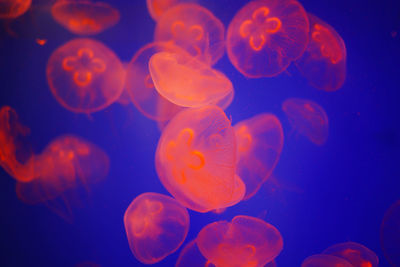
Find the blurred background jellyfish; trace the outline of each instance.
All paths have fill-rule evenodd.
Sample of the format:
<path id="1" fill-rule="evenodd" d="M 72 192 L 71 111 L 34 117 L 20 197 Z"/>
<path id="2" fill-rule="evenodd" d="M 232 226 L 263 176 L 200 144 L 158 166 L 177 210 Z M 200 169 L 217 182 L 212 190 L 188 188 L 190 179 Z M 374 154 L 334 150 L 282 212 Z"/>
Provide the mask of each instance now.
<path id="1" fill-rule="evenodd" d="M 14 19 L 22 15 L 27 12 L 31 5 L 32 0 L 0 0 L 0 19 Z"/>
<path id="2" fill-rule="evenodd" d="M 400 205 L 400 201 L 397 201 L 391 205 L 391 206 L 386 212 L 382 221 L 380 229 L 380 237 L 381 245 L 384 255 L 387 260 L 393 267 L 400 266 Z"/>
<path id="3" fill-rule="evenodd" d="M 330 255 L 320 254 L 316 254 L 308 257 L 302 262 L 301 267 L 354 267 L 353 265 L 344 259 L 340 257 Z"/>
<path id="4" fill-rule="evenodd" d="M 347 242 L 343 243 L 340 243 L 330 246 L 321 253 L 340 257 L 346 260 L 350 263 L 355 267 L 378 267 L 379 263 L 379 260 L 377 256 L 373 251 L 366 247 L 361 244 L 354 242 Z"/>
<path id="5" fill-rule="evenodd" d="M 153 264 L 160 261 L 177 250 L 183 243 L 187 235 L 189 228 L 189 215 L 187 211 L 181 204 L 171 197 L 156 193 L 143 193 L 134 199 L 125 212 L 124 217 L 124 224 L 130 248 L 134 256 L 141 262 L 147 264 Z"/>

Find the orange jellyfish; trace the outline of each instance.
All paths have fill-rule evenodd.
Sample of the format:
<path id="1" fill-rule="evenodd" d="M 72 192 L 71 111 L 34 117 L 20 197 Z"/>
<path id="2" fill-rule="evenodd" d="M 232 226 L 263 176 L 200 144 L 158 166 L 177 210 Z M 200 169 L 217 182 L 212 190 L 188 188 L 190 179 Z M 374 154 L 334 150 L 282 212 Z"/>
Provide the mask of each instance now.
<path id="1" fill-rule="evenodd" d="M 99 111 L 107 107 L 119 99 L 124 87 L 125 79 L 125 70 L 120 60 L 108 47 L 97 41 L 90 39 L 75 39 L 63 45 L 53 52 L 48 61 L 46 73 L 51 92 L 59 103 L 68 110 L 79 113 L 91 113 Z"/>
<path id="2" fill-rule="evenodd" d="M 237 168 L 236 172 L 242 179 L 246 186 L 246 194 L 244 199 L 248 199 L 256 193 L 264 182 L 270 177 L 279 159 L 283 146 L 283 132 L 281 124 L 278 118 L 271 114 L 263 113 L 238 123 L 234 126 L 237 143 Z"/>
<path id="3" fill-rule="evenodd" d="M 340 36 L 332 27 L 315 16 L 308 13 L 310 24 L 310 40 L 307 48 L 303 56 L 296 61 L 296 65 L 302 74 L 303 74 L 310 84 L 318 89 L 326 91 L 335 91 L 341 88 L 346 78 L 346 48 L 344 42 Z"/>
<path id="4" fill-rule="evenodd" d="M 24 14 L 30 8 L 32 0 L 0 0 L 0 19 L 14 19 Z"/>
<path id="5" fill-rule="evenodd" d="M 119 21 L 120 17 L 119 11 L 108 4 L 103 2 L 93 2 L 90 0 L 59 0 L 51 7 L 51 13 L 54 19 L 61 25 L 72 33 L 80 35 L 95 35 L 115 25 Z"/>
<path id="6" fill-rule="evenodd" d="M 333 245 L 323 251 L 322 253 L 340 257 L 346 260 L 350 263 L 355 267 L 378 267 L 379 260 L 376 254 L 368 248 L 358 243 L 352 242 L 344 242 L 346 243 L 341 243 Z"/>
<path id="7" fill-rule="evenodd" d="M 182 4 L 179 4 L 167 10 L 163 15 L 158 22 L 155 30 L 154 39 L 156 41 L 169 41 L 181 47 L 187 51 L 193 56 L 209 64 L 213 64 L 216 62 L 223 56 L 225 47 L 224 34 L 225 29 L 221 21 L 217 18 L 207 9 L 199 5 L 191 3 L 186 3 Z"/>
<path id="8" fill-rule="evenodd" d="M 161 17 L 167 10 L 183 1 L 184 0 L 146 0 L 146 3 L 148 11 L 151 17 L 156 21 L 158 21 Z M 185 0 L 186 3 L 190 0 Z"/>
<path id="9" fill-rule="evenodd" d="M 283 247 L 283 240 L 279 231 L 273 226 L 260 219 L 248 216 L 239 215 L 233 218 L 232 222 L 220 221 L 209 224 L 202 229 L 197 236 L 196 243 L 201 253 L 214 264 L 219 267 L 239 267 L 243 266 L 262 267 L 273 260 L 279 255 Z"/>
<path id="10" fill-rule="evenodd" d="M 216 266 L 213 264 L 202 255 L 198 248 L 196 244 L 196 240 L 193 240 L 187 244 L 186 245 L 181 251 L 178 259 L 175 265 L 175 267 L 214 267 Z"/>
<path id="11" fill-rule="evenodd" d="M 317 145 L 322 145 L 327 141 L 329 131 L 328 126 L 328 119 L 327 115 L 325 111 L 321 106 L 314 102 L 310 100 L 303 99 L 297 98 L 289 98 L 283 102 L 282 107 L 283 110 L 287 116 L 293 128 L 297 130 L 301 134 L 305 136 L 312 142 Z"/>
<path id="12" fill-rule="evenodd" d="M 206 106 L 199 108 L 188 108 L 177 114 L 168 124 L 163 131 L 158 144 L 155 159 L 157 174 L 164 187 L 184 206 L 199 212 L 205 212 L 233 205 L 243 199 L 245 186 L 239 177 L 235 175 L 236 157 L 236 142 L 233 127 L 221 108 L 214 106 Z"/>
<path id="13" fill-rule="evenodd" d="M 400 200 L 394 203 L 386 212 L 383 219 L 380 229 L 380 237 L 381 245 L 384 255 L 387 260 L 393 267 L 400 266 Z"/>
<path id="14" fill-rule="evenodd" d="M 308 42 L 309 24 L 306 12 L 299 2 L 295 0 L 258 0 L 249 2 L 235 15 L 228 27 L 227 34 L 227 47 L 228 57 L 237 70 L 245 76 L 250 78 L 269 77 L 275 76 L 284 71 L 289 66 L 291 62 L 297 59 L 304 53 Z"/>
<path id="15" fill-rule="evenodd" d="M 182 108 L 174 104 L 167 100 L 158 93 L 154 86 L 154 84 L 149 71 L 148 63 L 152 55 L 158 52 L 165 51 L 169 51 L 179 53 L 184 53 L 184 50 L 174 45 L 163 42 L 156 43 L 151 43 L 146 45 L 136 52 L 129 64 L 127 65 L 126 82 L 126 89 L 132 101 L 137 109 L 145 116 L 153 120 L 160 121 L 166 121 L 172 118 L 176 113 L 182 109 Z"/>
<path id="16" fill-rule="evenodd" d="M 347 261 L 342 258 L 336 256 L 320 254 L 316 254 L 307 258 L 302 262 L 301 267 L 355 267 Z"/>
<path id="17" fill-rule="evenodd" d="M 174 104 L 185 107 L 199 107 L 207 105 L 217 105 L 224 109 L 233 101 L 233 86 L 230 80 L 222 73 L 213 69 L 206 64 L 198 60 L 187 54 L 182 54 L 163 52 L 155 53 L 150 59 L 149 64 L 150 73 L 156 89 L 160 94 Z"/>
<path id="18" fill-rule="evenodd" d="M 153 264 L 160 261 L 177 250 L 181 246 L 187 235 L 189 228 L 189 215 L 186 209 L 182 206 L 174 199 L 168 196 L 156 193 L 144 193 L 134 199 L 125 212 L 124 217 L 124 224 L 130 248 L 135 257 L 141 262 L 147 264 Z"/>
<path id="19" fill-rule="evenodd" d="M 18 181 L 22 181 L 26 182 L 32 180 L 34 177 L 34 172 L 32 163 L 33 153 L 29 145 L 28 146 L 23 138 L 30 133 L 30 129 L 19 122 L 18 116 L 15 110 L 8 106 L 3 106 L 0 110 L 0 166 L 11 176 Z"/>

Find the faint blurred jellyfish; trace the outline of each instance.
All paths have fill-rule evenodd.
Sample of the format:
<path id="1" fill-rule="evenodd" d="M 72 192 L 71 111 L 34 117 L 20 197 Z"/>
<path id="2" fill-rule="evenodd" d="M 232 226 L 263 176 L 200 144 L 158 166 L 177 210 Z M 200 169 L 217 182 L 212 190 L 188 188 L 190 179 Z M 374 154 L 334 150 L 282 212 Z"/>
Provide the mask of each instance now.
<path id="1" fill-rule="evenodd" d="M 244 183 L 235 175 L 236 157 L 236 144 L 233 127 L 223 111 L 214 105 L 200 108 L 189 108 L 180 112 L 171 120 L 162 133 L 158 145 L 155 159 L 158 176 L 165 187 L 180 203 L 193 210 L 200 212 L 205 212 L 234 205 L 244 197 Z"/>
<path id="2" fill-rule="evenodd" d="M 332 27 L 315 16 L 308 13 L 310 24 L 310 40 L 307 49 L 301 58 L 296 62 L 296 66 L 309 82 L 313 86 L 319 89 L 327 91 L 335 91 L 341 88 L 345 80 L 346 74 L 346 49 L 344 41 L 336 31 Z"/>
<path id="3" fill-rule="evenodd" d="M 304 52 L 308 42 L 309 24 L 306 12 L 299 2 L 295 0 L 259 0 L 249 2 L 235 15 L 230 24 L 227 31 L 227 50 L 229 59 L 239 72 L 245 76 L 250 78 L 269 77 L 275 76 L 282 72 L 289 66 L 291 62 L 299 58 Z"/>
<path id="4" fill-rule="evenodd" d="M 236 173 L 241 177 L 246 186 L 246 194 L 244 199 L 248 199 L 256 193 L 264 182 L 270 177 L 279 159 L 283 146 L 283 132 L 281 124 L 278 118 L 271 114 L 260 114 L 238 123 L 234 127 L 236 136 L 238 160 Z"/>
<path id="5" fill-rule="evenodd" d="M 196 243 L 201 253 L 212 263 L 219 267 L 240 267 L 245 266 L 258 267 L 262 267 L 273 260 L 279 255 L 283 247 L 283 240 L 278 230 L 273 226 L 260 219 L 252 217 L 240 215 L 233 218 L 232 222 L 220 221 L 205 226 L 199 233 L 196 240 Z"/>
<path id="6" fill-rule="evenodd" d="M 174 199 L 170 197 L 156 193 L 144 193 L 134 199 L 127 209 L 124 215 L 124 224 L 130 248 L 135 257 L 141 262 L 147 264 L 153 264 L 160 261 L 177 250 L 182 244 L 186 237 L 189 229 L 189 215 L 186 209 L 182 206 Z"/>
<path id="7" fill-rule="evenodd" d="M 283 102 L 282 107 L 283 110 L 286 114 L 293 128 L 301 134 L 305 136 L 312 142 L 317 145 L 323 145 L 326 141 L 328 137 L 328 118 L 325 111 L 321 106 L 314 102 L 310 100 L 295 98 L 289 98 Z"/>
<path id="8" fill-rule="evenodd" d="M 384 255 L 387 260 L 393 267 L 400 266 L 400 201 L 397 201 L 387 210 L 384 216 L 380 229 L 380 237 L 381 245 Z"/>
<path id="9" fill-rule="evenodd" d="M 150 59 L 149 64 L 150 73 L 156 89 L 161 95 L 173 103 L 180 106 L 187 107 L 199 107 L 207 105 L 217 105 L 224 109 L 233 101 L 233 86 L 230 80 L 222 73 L 213 69 L 204 63 L 187 54 L 170 53 L 166 52 L 155 53 Z"/>
<path id="10" fill-rule="evenodd" d="M 24 14 L 30 8 L 31 4 L 31 0 L 0 0 L 0 19 L 14 19 Z"/>
<path id="11" fill-rule="evenodd" d="M 378 267 L 379 260 L 375 253 L 366 247 L 358 243 L 352 242 L 344 242 L 346 243 L 341 243 L 333 245 L 323 251 L 322 253 L 340 257 L 346 260 L 350 263 L 355 267 Z"/>
<path id="12" fill-rule="evenodd" d="M 301 267 L 354 267 L 353 265 L 344 259 L 340 257 L 329 255 L 320 254 L 316 254 L 307 258 L 302 262 Z"/>
<path id="13" fill-rule="evenodd" d="M 125 71 L 122 64 L 117 56 L 108 47 L 97 41 L 90 39 L 75 39 L 63 45 L 53 52 L 48 61 L 47 66 L 47 79 L 52 93 L 58 102 L 64 107 L 72 112 L 83 113 L 91 113 L 102 110 L 118 100 L 123 90 L 125 81 Z"/>
<path id="14" fill-rule="evenodd" d="M 115 25 L 119 21 L 120 17 L 119 11 L 108 4 L 103 2 L 93 2 L 90 0 L 59 0 L 51 7 L 51 13 L 54 19 L 61 25 L 72 33 L 80 35 L 95 35 Z"/>
<path id="15" fill-rule="evenodd" d="M 181 251 L 178 259 L 175 265 L 175 267 L 214 267 L 216 266 L 213 264 L 204 257 L 199 250 L 196 244 L 196 240 L 192 240 L 191 242 L 187 243 L 183 249 Z"/>
<path id="16" fill-rule="evenodd" d="M 223 55 L 225 46 L 224 35 L 224 26 L 220 20 L 213 15 L 210 11 L 199 5 L 191 3 L 177 5 L 167 10 L 160 19 L 157 24 L 154 37 L 155 41 L 169 41 L 181 47 L 187 51 L 193 56 L 209 64 L 213 64 L 219 60 Z"/>

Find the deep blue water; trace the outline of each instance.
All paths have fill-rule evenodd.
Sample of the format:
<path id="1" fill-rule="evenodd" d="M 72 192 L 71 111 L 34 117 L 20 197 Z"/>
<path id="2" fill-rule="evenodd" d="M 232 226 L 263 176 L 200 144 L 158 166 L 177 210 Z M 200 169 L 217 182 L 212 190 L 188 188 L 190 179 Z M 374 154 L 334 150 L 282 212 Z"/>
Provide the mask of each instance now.
<path id="1" fill-rule="evenodd" d="M 202 214 L 190 211 L 191 223 L 187 241 L 192 240 L 203 226 L 217 220 L 229 220 L 240 214 L 261 217 L 278 228 L 284 238 L 284 249 L 277 259 L 278 266 L 288 267 L 299 266 L 303 259 L 336 243 L 348 241 L 359 242 L 376 252 L 382 266 L 389 266 L 383 256 L 379 242 L 379 227 L 386 209 L 400 197 L 400 110 L 399 106 L 400 62 L 400 6 L 397 0 L 373 1 L 344 0 L 330 1 L 302 0 L 305 9 L 315 14 L 334 27 L 343 38 L 347 47 L 347 80 L 342 89 L 332 93 L 317 90 L 308 85 L 293 66 L 276 78 L 246 79 L 231 65 L 226 55 L 216 64 L 216 68 L 223 71 L 233 82 L 236 94 L 233 103 L 226 111 L 234 123 L 262 112 L 270 112 L 278 116 L 284 126 L 285 142 L 281 157 L 273 175 L 279 185 L 266 184 L 256 196 L 231 208 L 219 215 L 212 213 Z M 123 215 L 130 202 L 142 192 L 156 192 L 168 194 L 159 181 L 154 166 L 154 154 L 160 133 L 156 124 L 143 116 L 132 106 L 126 107 L 116 104 L 91 116 L 75 114 L 65 109 L 56 102 L 47 85 L 45 70 L 47 59 L 55 48 L 76 37 L 51 20 L 45 1 L 33 1 L 33 9 L 11 24 L 4 23 L 1 27 L 0 52 L 0 105 L 9 105 L 17 111 L 23 124 L 31 128 L 30 138 L 36 151 L 40 152 L 52 139 L 67 133 L 75 134 L 89 140 L 104 149 L 110 157 L 111 167 L 107 179 L 91 188 L 90 197 L 82 206 L 74 208 L 74 222 L 70 224 L 41 205 L 29 206 L 22 203 L 16 197 L 14 180 L 1 169 L 0 219 L 0 266 L 50 266 L 71 267 L 82 261 L 92 261 L 104 266 L 142 266 L 130 252 L 123 225 Z M 110 47 L 124 62 L 128 62 L 139 48 L 151 41 L 155 24 L 148 14 L 144 0 L 126 1 L 110 1 L 121 13 L 121 20 L 116 26 L 94 37 Z M 291 128 L 281 109 L 281 103 L 288 97 L 309 98 L 324 107 L 329 117 L 330 129 L 328 140 L 324 146 L 317 147 L 301 136 L 290 133 Z M 208 8 L 227 26 L 234 15 L 246 1 L 218 0 L 199 0 L 200 4 Z M 154 266 L 173 266 L 178 256 L 178 251 Z M 36 37 L 49 40 L 44 46 L 39 46 L 35 41 Z M 9 36 L 7 26 L 14 30 L 17 36 Z"/>

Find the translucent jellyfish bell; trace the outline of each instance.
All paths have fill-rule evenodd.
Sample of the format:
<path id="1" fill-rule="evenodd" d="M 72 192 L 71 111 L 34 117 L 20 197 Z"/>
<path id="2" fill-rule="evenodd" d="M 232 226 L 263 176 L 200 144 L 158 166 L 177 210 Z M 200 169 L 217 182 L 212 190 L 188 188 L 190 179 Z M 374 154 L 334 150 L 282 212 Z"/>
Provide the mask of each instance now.
<path id="1" fill-rule="evenodd" d="M 162 52 L 154 54 L 150 59 L 149 64 L 150 73 L 155 86 L 160 95 L 177 105 L 185 107 L 199 107 L 207 105 L 217 105 L 224 109 L 230 104 L 233 99 L 233 86 L 230 80 L 222 73 L 213 69 L 206 64 L 198 60 L 187 54 L 175 53 Z"/>
<path id="2" fill-rule="evenodd" d="M 30 8 L 32 0 L 0 0 L 0 19 L 14 19 L 24 14 Z"/>
<path id="3" fill-rule="evenodd" d="M 235 15 L 228 27 L 227 34 L 227 47 L 228 57 L 237 70 L 247 77 L 254 78 L 275 76 L 282 72 L 289 66 L 291 62 L 299 58 L 304 52 L 308 43 L 309 24 L 306 12 L 299 2 L 295 0 L 256 0 L 248 3 Z"/>
<path id="4" fill-rule="evenodd" d="M 277 229 L 273 226 L 260 219 L 248 216 L 239 215 L 233 218 L 232 222 L 220 221 L 205 226 L 199 233 L 196 239 L 196 243 L 200 251 L 209 261 L 217 266 L 226 267 L 234 267 L 245 266 L 260 267 L 264 266 L 278 256 L 283 247 L 283 241 L 281 235 Z"/>
<path id="5" fill-rule="evenodd" d="M 126 210 L 124 217 L 124 222 L 126 233 L 131 251 L 138 260 L 146 264 L 153 264 L 160 261 L 177 250 L 181 245 L 185 239 L 189 229 L 189 215 L 186 209 L 182 206 L 174 199 L 170 197 L 156 193 L 144 193 L 135 198 Z"/>
<path id="6" fill-rule="evenodd" d="M 384 217 L 381 224 L 380 231 L 380 237 L 381 245 L 384 255 L 387 260 L 393 267 L 400 266 L 400 230 L 399 232 L 400 226 L 400 199 L 391 205 L 391 206 L 385 213 Z"/>
<path id="7" fill-rule="evenodd" d="M 346 242 L 342 243 L 339 243 L 331 246 L 323 251 L 322 253 L 340 257 L 346 260 L 350 263 L 355 267 L 378 267 L 379 263 L 379 260 L 377 256 L 373 251 L 361 244 L 354 242 Z"/>
<path id="8" fill-rule="evenodd" d="M 301 267 L 354 267 L 353 265 L 344 259 L 336 256 L 320 254 L 317 254 L 310 256 L 303 261 L 301 265 Z"/>
<path id="9" fill-rule="evenodd" d="M 207 106 L 200 108 L 188 108 L 177 114 L 168 124 L 163 131 L 158 144 L 155 159 L 157 172 L 160 180 L 166 189 L 183 205 L 198 212 L 205 212 L 233 205 L 241 200 L 244 194 L 244 184 L 235 174 L 236 158 L 236 142 L 234 132 L 229 120 L 221 109 L 215 106 Z"/>

